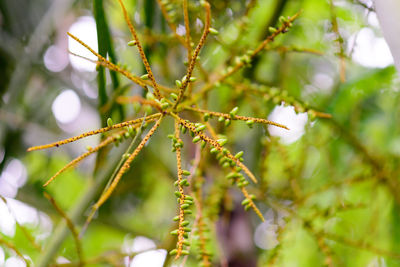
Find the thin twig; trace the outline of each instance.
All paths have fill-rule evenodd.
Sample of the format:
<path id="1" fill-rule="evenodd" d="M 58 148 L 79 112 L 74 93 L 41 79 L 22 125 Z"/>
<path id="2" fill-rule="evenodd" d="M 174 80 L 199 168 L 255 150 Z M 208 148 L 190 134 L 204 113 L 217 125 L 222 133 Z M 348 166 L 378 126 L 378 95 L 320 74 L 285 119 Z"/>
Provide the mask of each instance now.
<path id="1" fill-rule="evenodd" d="M 52 196 L 45 192 L 44 191 L 44 196 L 48 199 L 55 209 L 66 222 L 68 227 L 70 230 L 74 239 L 79 262 L 78 266 L 83 266 L 84 264 L 83 254 L 81 244 L 78 233 L 74 224 L 63 210 L 58 206 L 56 202 Z"/>

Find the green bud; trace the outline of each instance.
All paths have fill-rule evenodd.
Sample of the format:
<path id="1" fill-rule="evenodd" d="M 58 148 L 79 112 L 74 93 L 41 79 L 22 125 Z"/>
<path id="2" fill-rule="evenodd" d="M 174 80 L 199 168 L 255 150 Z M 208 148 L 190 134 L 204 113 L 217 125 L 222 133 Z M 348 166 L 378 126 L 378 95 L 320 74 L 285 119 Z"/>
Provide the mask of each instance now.
<path id="1" fill-rule="evenodd" d="M 182 148 L 183 147 L 183 143 L 181 140 L 180 142 L 176 142 L 174 145 L 175 148 Z"/>
<path id="2" fill-rule="evenodd" d="M 224 122 L 225 120 L 225 118 L 223 117 L 219 117 L 218 120 L 220 122 Z"/>
<path id="3" fill-rule="evenodd" d="M 173 219 L 173 221 L 179 221 L 180 217 L 179 219 L 179 216 L 175 216 Z"/>
<path id="4" fill-rule="evenodd" d="M 198 79 L 195 77 L 190 77 L 189 81 L 192 82 L 194 82 Z"/>
<path id="5" fill-rule="evenodd" d="M 252 120 L 247 120 L 246 123 L 250 129 L 251 128 L 252 128 L 254 124 L 254 121 Z"/>
<path id="6" fill-rule="evenodd" d="M 242 151 L 241 151 L 237 153 L 234 157 L 237 159 L 241 158 L 243 156 L 244 152 Z"/>
<path id="7" fill-rule="evenodd" d="M 186 250 L 182 250 L 181 253 L 181 255 L 189 255 L 189 251 Z"/>
<path id="8" fill-rule="evenodd" d="M 197 132 L 202 131 L 206 128 L 206 125 L 201 125 L 197 127 L 196 130 Z"/>
<path id="9" fill-rule="evenodd" d="M 181 80 L 182 83 L 185 83 L 187 79 L 187 76 L 186 75 L 184 76 L 183 77 Z"/>
<path id="10" fill-rule="evenodd" d="M 178 88 L 180 88 L 182 86 L 182 82 L 180 80 L 176 80 L 175 83 Z"/>
<path id="11" fill-rule="evenodd" d="M 230 119 L 226 119 L 225 122 L 225 126 L 227 127 L 231 124 L 231 120 Z"/>
<path id="12" fill-rule="evenodd" d="M 186 240 L 185 240 L 181 243 L 186 246 L 190 246 L 190 242 Z"/>
<path id="13" fill-rule="evenodd" d="M 187 176 L 189 176 L 191 173 L 187 170 L 182 170 L 182 175 Z"/>
<path id="14" fill-rule="evenodd" d="M 209 113 L 205 113 L 203 117 L 204 121 L 208 121 L 209 117 L 210 119 L 210 114 Z"/>
<path id="15" fill-rule="evenodd" d="M 177 236 L 178 234 L 178 230 L 174 230 L 169 233 L 172 235 Z"/>
<path id="16" fill-rule="evenodd" d="M 90 146 L 86 146 L 86 150 L 91 151 L 92 149 L 92 147 Z"/>
<path id="17" fill-rule="evenodd" d="M 170 95 L 173 100 L 177 100 L 178 99 L 178 95 L 174 93 L 171 93 Z"/>
<path id="18" fill-rule="evenodd" d="M 238 107 L 234 107 L 230 112 L 231 113 L 229 113 L 232 119 L 234 118 L 237 113 L 239 109 Z"/>
<path id="19" fill-rule="evenodd" d="M 177 140 L 176 139 L 174 134 L 170 134 L 166 136 L 168 137 L 168 138 L 173 140 Z"/>
<path id="20" fill-rule="evenodd" d="M 229 141 L 226 139 L 218 139 L 217 141 L 219 145 L 223 146 Z"/>
<path id="21" fill-rule="evenodd" d="M 226 177 L 227 179 L 231 179 L 238 178 L 238 176 L 239 174 L 235 172 L 233 172 L 229 173 Z"/>
<path id="22" fill-rule="evenodd" d="M 243 185 L 239 187 L 244 187 L 250 184 L 249 183 L 247 180 L 240 183 Z"/>
<path id="23" fill-rule="evenodd" d="M 187 209 L 185 211 L 184 209 L 184 214 L 192 214 L 192 211 Z"/>
<path id="24" fill-rule="evenodd" d="M 195 136 L 192 141 L 194 142 L 192 143 L 197 143 L 201 140 L 200 136 Z"/>
<path id="25" fill-rule="evenodd" d="M 311 121 L 314 121 L 315 120 L 317 116 L 315 111 L 313 110 L 308 110 L 308 112 L 307 112 L 309 117 Z"/>
<path id="26" fill-rule="evenodd" d="M 186 226 L 190 224 L 190 222 L 186 220 L 181 223 L 182 226 Z"/>
<path id="27" fill-rule="evenodd" d="M 192 229 L 188 227 L 184 227 L 183 231 L 184 230 L 186 232 L 191 232 L 192 230 Z"/>
<path id="28" fill-rule="evenodd" d="M 112 127 L 113 125 L 113 120 L 110 118 L 108 118 L 107 121 L 107 125 L 108 127 Z"/>
<path id="29" fill-rule="evenodd" d="M 163 110 L 168 108 L 169 107 L 169 103 L 165 102 L 166 103 L 162 103 L 161 106 L 161 107 Z"/>
<path id="30" fill-rule="evenodd" d="M 189 208 L 191 206 L 188 204 L 183 204 L 182 203 L 181 208 L 185 210 Z"/>
<path id="31" fill-rule="evenodd" d="M 177 249 L 174 249 L 170 251 L 169 254 L 170 255 L 172 256 L 177 254 Z"/>
<path id="32" fill-rule="evenodd" d="M 178 191 L 175 191 L 174 193 L 177 198 L 181 197 L 182 194 Z"/>
<path id="33" fill-rule="evenodd" d="M 129 158 L 131 154 L 129 153 L 124 153 L 123 156 L 124 159 L 128 159 Z"/>
<path id="34" fill-rule="evenodd" d="M 146 98 L 146 99 L 151 100 L 155 100 L 155 96 L 149 91 L 148 93 L 147 91 Z"/>
<path id="35" fill-rule="evenodd" d="M 149 74 L 145 74 L 140 77 L 142 80 L 148 80 L 149 78 Z"/>
<path id="36" fill-rule="evenodd" d="M 250 202 L 250 200 L 246 198 L 247 199 L 245 199 L 241 202 L 241 206 L 242 204 L 244 206 L 249 204 Z"/>
<path id="37" fill-rule="evenodd" d="M 275 33 L 276 31 L 277 33 L 277 29 L 273 27 L 269 27 L 268 29 L 271 34 Z"/>
<path id="38" fill-rule="evenodd" d="M 224 162 L 222 165 L 223 168 L 227 168 L 230 167 L 230 163 L 228 162 Z"/>
<path id="39" fill-rule="evenodd" d="M 190 200 L 184 200 L 185 205 L 186 204 L 193 205 L 194 202 Z"/>
<path id="40" fill-rule="evenodd" d="M 132 40 L 127 43 L 129 47 L 130 46 L 135 46 L 137 44 L 136 40 Z"/>
<path id="41" fill-rule="evenodd" d="M 279 19 L 280 22 L 283 23 L 287 22 L 287 20 L 284 16 L 280 16 Z"/>
<path id="42" fill-rule="evenodd" d="M 135 135 L 135 128 L 132 127 L 134 126 L 128 126 L 127 128 L 128 132 L 131 136 Z"/>
<path id="43" fill-rule="evenodd" d="M 187 128 L 183 126 L 181 128 L 181 133 L 184 134 L 187 132 Z"/>
<path id="44" fill-rule="evenodd" d="M 189 195 L 185 195 L 185 199 L 190 200 L 194 201 L 192 200 L 194 200 L 193 197 L 192 197 Z"/>
<path id="45" fill-rule="evenodd" d="M 218 153 L 218 152 L 217 148 L 213 147 L 212 149 L 211 147 L 210 153 L 214 154 Z"/>
<path id="46" fill-rule="evenodd" d="M 202 140 L 201 143 L 201 148 L 205 148 L 207 143 L 206 141 Z"/>
<path id="47" fill-rule="evenodd" d="M 209 30 L 210 33 L 214 35 L 218 35 L 220 33 L 215 29 L 210 27 Z"/>
<path id="48" fill-rule="evenodd" d="M 180 181 L 182 182 L 178 183 L 182 186 L 189 186 L 189 183 L 187 179 L 184 179 Z"/>

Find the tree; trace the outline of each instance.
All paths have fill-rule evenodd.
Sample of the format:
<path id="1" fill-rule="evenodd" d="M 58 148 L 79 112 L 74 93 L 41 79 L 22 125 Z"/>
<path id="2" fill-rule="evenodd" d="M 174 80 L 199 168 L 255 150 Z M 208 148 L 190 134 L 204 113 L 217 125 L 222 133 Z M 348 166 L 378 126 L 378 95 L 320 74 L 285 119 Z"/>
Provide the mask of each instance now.
<path id="1" fill-rule="evenodd" d="M 399 126 L 397 74 L 391 62 L 365 61 L 360 53 L 361 39 L 369 37 L 379 48 L 383 40 L 373 23 L 374 9 L 363 2 L 342 2 L 309 0 L 297 1 L 176 1 L 95 1 L 78 2 L 70 12 L 71 1 L 54 2 L 30 37 L 27 46 L 29 55 L 19 56 L 18 47 L 9 44 L 14 36 L 21 39 L 14 28 L 12 3 L 2 4 L 5 42 L 3 60 L 4 73 L 12 73 L 2 93 L 2 140 L 4 155 L 2 162 L 2 204 L 17 221 L 14 232 L 2 230 L 0 241 L 8 263 L 22 259 L 37 266 L 59 265 L 98 266 L 115 265 L 150 266 L 158 259 L 161 265 L 211 266 L 322 265 L 334 266 L 397 265 L 399 260 L 398 185 Z M 66 43 L 66 15 L 87 13 L 93 9 L 98 48 L 86 44 L 90 31 L 80 35 L 72 30 L 69 34 L 70 65 L 60 68 L 65 49 L 59 47 Z M 19 218 L 14 198 L 34 207 L 42 219 L 25 223 Z M 79 71 L 72 64 L 76 58 L 92 63 L 95 72 Z M 74 43 L 89 51 L 94 57 L 71 50 Z M 82 17 L 73 19 L 90 25 L 92 18 Z M 24 165 L 28 174 L 25 186 L 21 172 Z M 56 18 L 60 26 L 53 27 L 52 18 Z M 92 136 L 99 136 L 95 141 L 84 141 Z M 88 127 L 98 119 L 98 127 Z M 46 228 L 46 222 L 54 225 L 54 229 Z M 36 17 L 26 16 L 24 23 Z"/>

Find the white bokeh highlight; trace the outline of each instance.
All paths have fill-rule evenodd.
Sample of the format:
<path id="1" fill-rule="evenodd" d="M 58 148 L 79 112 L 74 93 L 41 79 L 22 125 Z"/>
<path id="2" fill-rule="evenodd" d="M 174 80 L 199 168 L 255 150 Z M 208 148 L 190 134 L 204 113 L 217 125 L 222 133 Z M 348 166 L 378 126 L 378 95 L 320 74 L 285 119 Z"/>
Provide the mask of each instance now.
<path id="1" fill-rule="evenodd" d="M 25 267 L 26 265 L 25 261 L 20 258 L 15 256 L 16 257 L 11 257 L 6 260 L 4 266 L 5 267 Z"/>
<path id="2" fill-rule="evenodd" d="M 57 96 L 52 105 L 52 111 L 54 115 L 58 122 L 66 124 L 74 121 L 78 116 L 80 112 L 81 108 L 81 103 L 78 95 L 72 90 L 69 89 L 62 92 Z"/>
<path id="3" fill-rule="evenodd" d="M 349 43 L 354 45 L 354 50 L 352 54 L 352 60 L 363 66 L 371 68 L 383 68 L 393 64 L 394 63 L 393 58 L 388 45 L 383 37 L 376 36 L 374 32 L 371 28 L 365 27 L 357 33 L 350 37 Z M 352 45 L 348 46 L 352 48 Z"/>
<path id="4" fill-rule="evenodd" d="M 4 251 L 0 246 L 0 266 L 3 266 L 5 262 L 5 255 Z"/>
<path id="5" fill-rule="evenodd" d="M 156 250 L 152 250 L 141 253 L 140 253 L 134 257 L 130 264 L 130 267 L 162 267 L 164 263 L 167 253 L 167 251 L 163 249 L 160 249 Z"/>
<path id="6" fill-rule="evenodd" d="M 138 236 L 133 239 L 128 236 L 127 236 L 124 241 L 122 248 L 123 252 L 129 254 L 136 253 L 156 248 L 156 245 L 154 241 L 146 237 L 142 236 Z"/>
<path id="7" fill-rule="evenodd" d="M 308 118 L 307 113 L 302 113 L 296 114 L 293 106 L 289 106 L 285 107 L 283 104 L 275 107 L 268 117 L 269 120 L 282 124 L 288 127 L 290 130 L 283 129 L 279 127 L 273 126 L 271 125 L 267 127 L 271 136 L 280 137 L 280 141 L 285 144 L 290 144 L 296 141 L 304 134 L 305 130 L 305 126 L 307 122 Z"/>
<path id="8" fill-rule="evenodd" d="M 51 45 L 46 51 L 44 55 L 44 61 L 45 67 L 49 70 L 53 72 L 59 72 L 63 70 L 67 67 L 69 62 L 68 57 L 67 51 L 65 51 L 54 45 Z"/>
<path id="9" fill-rule="evenodd" d="M 139 253 L 132 258 L 128 256 L 124 258 L 125 266 L 130 267 L 162 267 L 166 257 L 167 251 L 163 249 L 156 249 L 156 245 L 154 241 L 146 237 L 142 236 L 138 236 L 133 239 L 128 235 L 127 235 L 124 240 L 122 247 L 122 251 L 127 254 L 132 254 Z"/>
<path id="10" fill-rule="evenodd" d="M 27 179 L 27 171 L 24 165 L 20 160 L 16 159 L 11 159 L 7 164 L 0 176 L 0 194 L 4 197 L 8 197 L 13 198 L 17 195 L 18 189 L 26 183 Z"/>
<path id="11" fill-rule="evenodd" d="M 94 18 L 89 16 L 85 16 L 78 18 L 76 22 L 72 24 L 69 30 L 70 33 L 77 37 L 91 47 L 94 51 L 98 52 L 97 35 L 96 24 Z M 77 57 L 73 55 L 69 55 L 69 59 L 71 64 L 73 68 L 79 71 L 86 71 L 91 72 L 95 71 L 96 64 L 84 59 Z M 69 37 L 68 40 L 68 45 L 69 51 L 76 54 L 90 59 L 95 61 L 98 59 L 84 47 L 73 39 Z"/>
<path id="12" fill-rule="evenodd" d="M 399 17 L 400 7 L 400 0 L 374 0 L 374 4 L 377 15 L 381 29 L 386 40 L 391 50 L 392 56 L 393 54 L 394 62 L 400 75 L 400 23 Z"/>
<path id="13" fill-rule="evenodd" d="M 257 247 L 262 249 L 269 250 L 275 248 L 279 243 L 278 238 L 278 232 L 279 228 L 283 228 L 286 224 L 284 220 L 285 214 L 281 212 L 275 212 L 270 208 L 267 213 L 264 215 L 265 221 L 258 225 L 254 233 L 254 241 Z"/>

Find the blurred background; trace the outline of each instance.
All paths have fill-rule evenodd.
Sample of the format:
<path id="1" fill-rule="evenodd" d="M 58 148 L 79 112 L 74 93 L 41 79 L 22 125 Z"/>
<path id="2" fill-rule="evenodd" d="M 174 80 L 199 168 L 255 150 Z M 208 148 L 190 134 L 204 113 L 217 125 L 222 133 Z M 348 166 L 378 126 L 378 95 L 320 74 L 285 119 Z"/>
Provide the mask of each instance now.
<path id="1" fill-rule="evenodd" d="M 258 46 L 269 34 L 268 29 L 279 25 L 279 17 L 302 12 L 291 29 L 266 47 L 247 68 L 225 81 L 214 85 L 201 99 L 210 110 L 228 113 L 235 106 L 239 106 L 239 114 L 265 118 L 287 125 L 291 130 L 259 126 L 249 129 L 243 122 L 235 122 L 228 128 L 213 120 L 214 127 L 228 138 L 231 151 L 244 151 L 244 162 L 261 181 L 248 187 L 257 197 L 256 203 L 266 219 L 263 223 L 252 210 L 245 212 L 240 204 L 244 196 L 224 178 L 227 173 L 213 156 L 207 155 L 202 164 L 196 165 L 198 150 L 185 135 L 184 169 L 194 169 L 203 182 L 203 214 L 209 238 L 206 248 L 211 254 L 211 266 L 400 266 L 400 196 L 399 173 L 400 137 L 399 80 L 389 48 L 382 35 L 372 1 L 364 0 L 264 0 L 211 1 L 212 27 L 220 31 L 218 36 L 209 36 L 200 54 L 201 69 L 194 72 L 200 81 L 193 86 L 194 93 L 235 64 L 235 58 Z M 99 143 L 100 136 L 91 137 L 57 148 L 27 153 L 27 147 L 53 142 L 104 126 L 108 116 L 117 122 L 143 114 L 144 110 L 134 105 L 120 105 L 114 101 L 117 95 L 143 95 L 142 89 L 122 76 L 99 68 L 93 63 L 70 54 L 69 51 L 96 60 L 86 49 L 67 36 L 68 30 L 95 50 L 108 53 L 108 57 L 138 76 L 146 73 L 137 50 L 126 45 L 131 38 L 117 1 L 27 0 L 0 0 L 0 266 L 15 267 L 40 262 L 57 266 L 80 266 L 75 239 L 62 224 L 64 220 L 43 194 L 47 191 L 80 230 L 101 186 L 92 192 L 93 184 L 109 175 L 129 142 L 90 157 L 45 188 L 43 183 L 72 159 Z M 176 165 L 167 135 L 173 133 L 173 121 L 167 120 L 141 153 L 112 196 L 101 209 L 79 242 L 87 266 L 198 266 L 201 251 L 198 232 L 192 232 L 190 255 L 182 261 L 175 261 L 166 255 L 177 242 L 169 235 L 177 209 L 174 193 Z M 182 1 L 126 0 L 127 9 L 135 25 L 158 82 L 171 88 L 185 73 L 186 51 L 176 37 L 185 35 Z M 189 0 L 189 11 L 192 40 L 197 44 L 204 26 L 204 12 L 198 1 Z M 177 30 L 173 35 L 160 9 L 160 3 L 165 7 Z M 56 235 L 60 247 L 50 252 Z M 56 229 L 66 232 L 62 236 Z"/>

